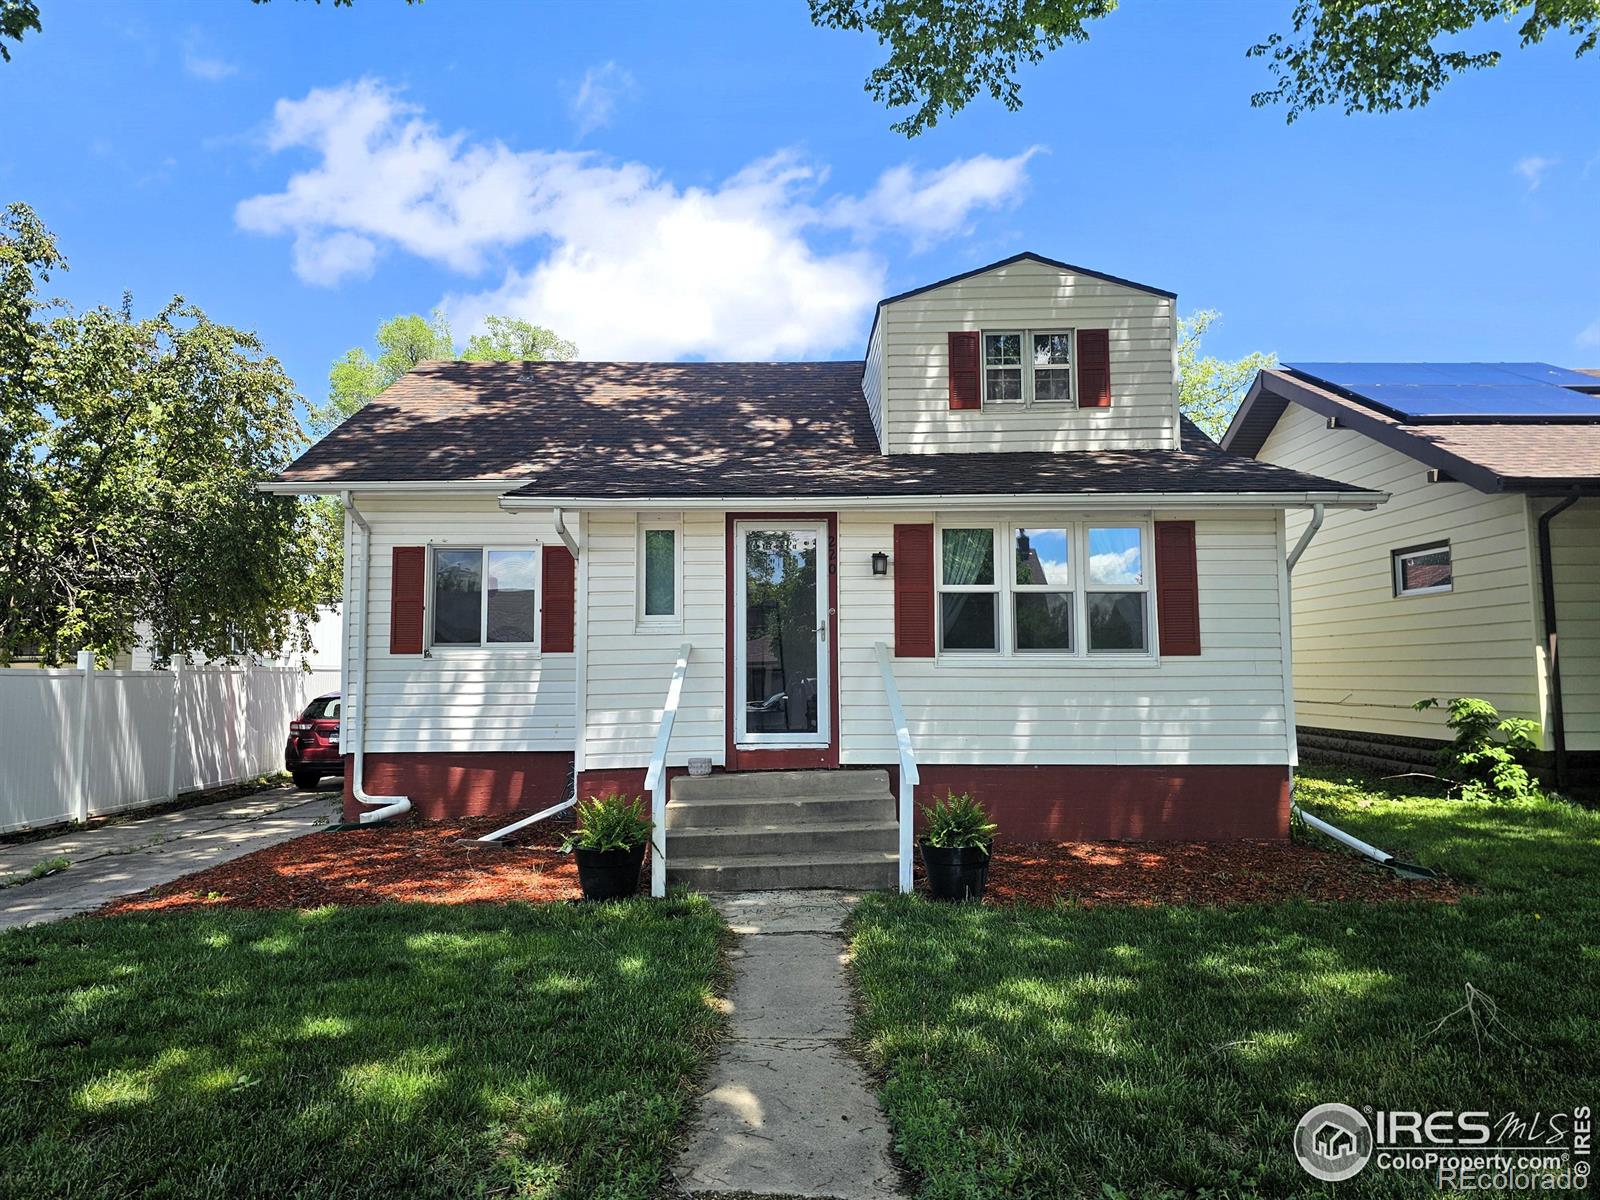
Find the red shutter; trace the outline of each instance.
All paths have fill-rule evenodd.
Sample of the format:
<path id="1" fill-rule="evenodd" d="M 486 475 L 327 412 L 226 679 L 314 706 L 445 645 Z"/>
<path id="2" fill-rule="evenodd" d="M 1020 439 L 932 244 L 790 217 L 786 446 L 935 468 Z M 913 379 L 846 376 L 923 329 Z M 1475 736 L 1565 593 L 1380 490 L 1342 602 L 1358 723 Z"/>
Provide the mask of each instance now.
<path id="1" fill-rule="evenodd" d="M 575 561 L 564 545 L 548 545 L 543 548 L 542 576 L 543 586 L 543 615 L 541 635 L 541 651 L 548 653 L 569 653 L 575 650 Z"/>
<path id="2" fill-rule="evenodd" d="M 426 548 L 418 546 L 395 546 L 392 552 L 390 628 L 390 654 L 421 654 L 423 650 L 423 621 L 426 563 Z"/>
<path id="3" fill-rule="evenodd" d="M 1078 404 L 1080 408 L 1111 407 L 1111 396 L 1109 361 L 1109 331 L 1105 329 L 1078 329 L 1076 335 L 1078 386 Z"/>
<path id="4" fill-rule="evenodd" d="M 976 331 L 950 331 L 948 335 L 949 393 L 949 409 L 954 410 L 973 410 L 982 408 L 980 368 L 980 334 Z"/>
<path id="5" fill-rule="evenodd" d="M 931 524 L 895 524 L 893 537 L 894 571 L 894 607 L 895 653 L 896 657 L 933 657 L 935 652 L 934 623 L 934 575 L 933 528 Z"/>
<path id="6" fill-rule="evenodd" d="M 1193 521 L 1157 521 L 1155 525 L 1155 579 L 1157 594 L 1159 637 L 1159 653 L 1163 656 L 1193 656 L 1201 654 L 1195 525 Z"/>

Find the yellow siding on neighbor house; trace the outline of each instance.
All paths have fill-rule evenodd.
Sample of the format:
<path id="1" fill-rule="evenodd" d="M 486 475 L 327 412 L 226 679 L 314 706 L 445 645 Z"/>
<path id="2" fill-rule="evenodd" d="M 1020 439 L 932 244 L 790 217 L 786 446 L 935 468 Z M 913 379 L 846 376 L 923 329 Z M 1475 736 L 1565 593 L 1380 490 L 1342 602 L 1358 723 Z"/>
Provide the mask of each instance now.
<path id="1" fill-rule="evenodd" d="M 1175 449 L 1178 436 L 1174 361 L 1175 307 L 1172 299 L 1024 259 L 884 306 L 880 313 L 885 372 L 884 408 L 889 452 L 925 453 L 1027 450 Z M 1103 409 L 1081 409 L 1061 403 L 992 405 L 980 411 L 950 411 L 948 400 L 948 332 L 955 330 L 1057 330 L 1067 328 L 1108 328 L 1113 406 Z"/>
<path id="2" fill-rule="evenodd" d="M 1420 697 L 1478 696 L 1489 700 L 1507 714 L 1541 717 L 1541 692 L 1535 657 L 1534 595 L 1527 502 L 1521 495 L 1487 495 L 1461 483 L 1427 483 L 1427 466 L 1352 430 L 1328 430 L 1323 417 L 1291 403 L 1257 456 L 1260 460 L 1389 493 L 1392 498 L 1373 512 L 1329 510 L 1323 527 L 1298 563 L 1293 578 L 1295 692 L 1298 721 L 1304 726 L 1417 737 L 1448 737 L 1440 711 L 1413 712 L 1410 705 Z M 1454 582 L 1450 592 L 1406 597 L 1393 595 L 1391 550 L 1443 540 L 1450 541 Z M 1288 537 L 1292 546 L 1310 518 L 1299 512 L 1289 514 Z"/>
<path id="3" fill-rule="evenodd" d="M 1549 522 L 1555 587 L 1567 748 L 1574 751 L 1600 751 L 1600 500 L 1589 498 L 1580 501 Z M 1541 679 L 1545 670 L 1545 631 L 1541 591 L 1538 615 L 1538 656 Z M 1538 499 L 1530 501 L 1536 554 L 1537 517 L 1559 501 Z M 1535 587 L 1539 578 L 1535 567 Z"/>
<path id="4" fill-rule="evenodd" d="M 1142 663 L 1067 663 L 984 656 L 894 660 L 894 666 L 918 760 L 924 764 L 1287 764 L 1290 760 L 1290 721 L 1286 713 L 1281 593 L 1283 556 L 1280 513 L 1272 512 L 1161 514 L 1196 521 L 1202 655 Z M 891 550 L 894 523 L 933 520 L 933 513 L 844 513 L 839 514 L 841 761 L 847 765 L 884 764 L 898 760 L 874 645 L 880 640 L 893 650 L 893 579 L 871 576 L 870 555 Z"/>
<path id="5" fill-rule="evenodd" d="M 535 549 L 559 541 L 547 514 L 512 515 L 499 510 L 496 496 L 434 496 L 359 497 L 358 507 L 372 528 L 368 612 L 366 747 L 367 752 L 489 751 L 570 751 L 574 743 L 575 654 L 541 654 L 537 649 L 440 647 L 429 656 L 389 654 L 392 551 L 395 546 L 481 546 Z M 356 621 L 345 622 L 346 664 L 354 659 L 357 641 Z M 354 563 L 355 530 L 347 529 L 347 563 Z"/>

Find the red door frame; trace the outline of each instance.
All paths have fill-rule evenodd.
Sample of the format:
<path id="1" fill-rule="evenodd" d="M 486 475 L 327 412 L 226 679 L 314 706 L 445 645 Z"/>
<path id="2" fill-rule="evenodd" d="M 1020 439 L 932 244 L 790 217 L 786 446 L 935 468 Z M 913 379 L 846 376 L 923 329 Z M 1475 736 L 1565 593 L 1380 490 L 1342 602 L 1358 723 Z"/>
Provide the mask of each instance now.
<path id="1" fill-rule="evenodd" d="M 839 767 L 839 651 L 837 513 L 828 512 L 727 512 L 726 516 L 725 601 L 725 758 L 727 771 L 774 769 L 833 768 Z M 770 749 L 740 749 L 736 742 L 734 715 L 734 672 L 736 668 L 734 597 L 735 534 L 737 521 L 825 521 L 827 529 L 828 592 L 830 660 L 830 741 L 826 747 L 777 747 Z"/>

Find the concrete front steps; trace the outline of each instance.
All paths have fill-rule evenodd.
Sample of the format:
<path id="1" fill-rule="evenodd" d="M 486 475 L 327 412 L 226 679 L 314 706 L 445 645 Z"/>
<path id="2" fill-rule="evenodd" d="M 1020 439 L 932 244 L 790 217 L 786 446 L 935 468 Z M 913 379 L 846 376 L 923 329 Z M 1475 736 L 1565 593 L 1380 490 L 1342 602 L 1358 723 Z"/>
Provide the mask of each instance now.
<path id="1" fill-rule="evenodd" d="M 803 888 L 892 889 L 898 881 L 898 826 L 895 803 L 885 770 L 817 770 L 813 771 L 765 771 L 673 779 L 666 813 L 668 882 L 706 893 Z"/>

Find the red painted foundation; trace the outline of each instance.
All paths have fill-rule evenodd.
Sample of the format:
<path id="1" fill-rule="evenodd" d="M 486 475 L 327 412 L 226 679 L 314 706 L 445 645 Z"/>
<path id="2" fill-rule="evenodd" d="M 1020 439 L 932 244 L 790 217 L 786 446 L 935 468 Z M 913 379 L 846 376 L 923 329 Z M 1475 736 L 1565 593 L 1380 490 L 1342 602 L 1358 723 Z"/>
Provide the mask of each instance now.
<path id="1" fill-rule="evenodd" d="M 645 769 L 630 769 L 585 771 L 580 774 L 578 781 L 578 797 L 583 798 L 618 794 L 628 797 L 643 797 L 649 802 L 644 789 Z M 669 779 L 687 775 L 687 768 L 679 766 L 666 768 Z"/>
<path id="2" fill-rule="evenodd" d="M 1287 840 L 1289 833 L 1289 775 L 1285 766 L 928 766 L 919 767 L 918 805 L 949 792 L 971 792 L 987 806 L 1005 839 L 1015 841 L 1074 840 L 1169 840 L 1174 841 Z"/>
<path id="3" fill-rule="evenodd" d="M 917 795 L 919 805 L 948 792 L 972 792 L 985 803 L 1007 840 L 1284 840 L 1288 838 L 1289 777 L 1283 766 L 943 766 L 923 765 Z M 407 794 L 421 819 L 532 811 L 565 799 L 571 754 L 551 753 L 460 753 L 368 754 L 365 786 L 369 794 Z M 578 777 L 578 795 L 644 795 L 644 768 L 586 771 Z M 353 765 L 347 755 L 344 815 L 353 821 L 362 809 L 351 796 Z M 673 767 L 668 777 L 686 775 L 683 767 Z M 896 783 L 897 768 L 890 766 L 891 787 Z"/>
<path id="4" fill-rule="evenodd" d="M 366 754 L 364 788 L 369 795 L 401 795 L 410 797 L 416 816 L 426 820 L 507 813 L 543 808 L 564 800 L 573 757 L 570 752 L 531 752 L 523 753 L 438 753 Z M 346 755 L 343 819 L 353 821 L 368 807 L 355 802 L 353 795 L 354 756 Z"/>

